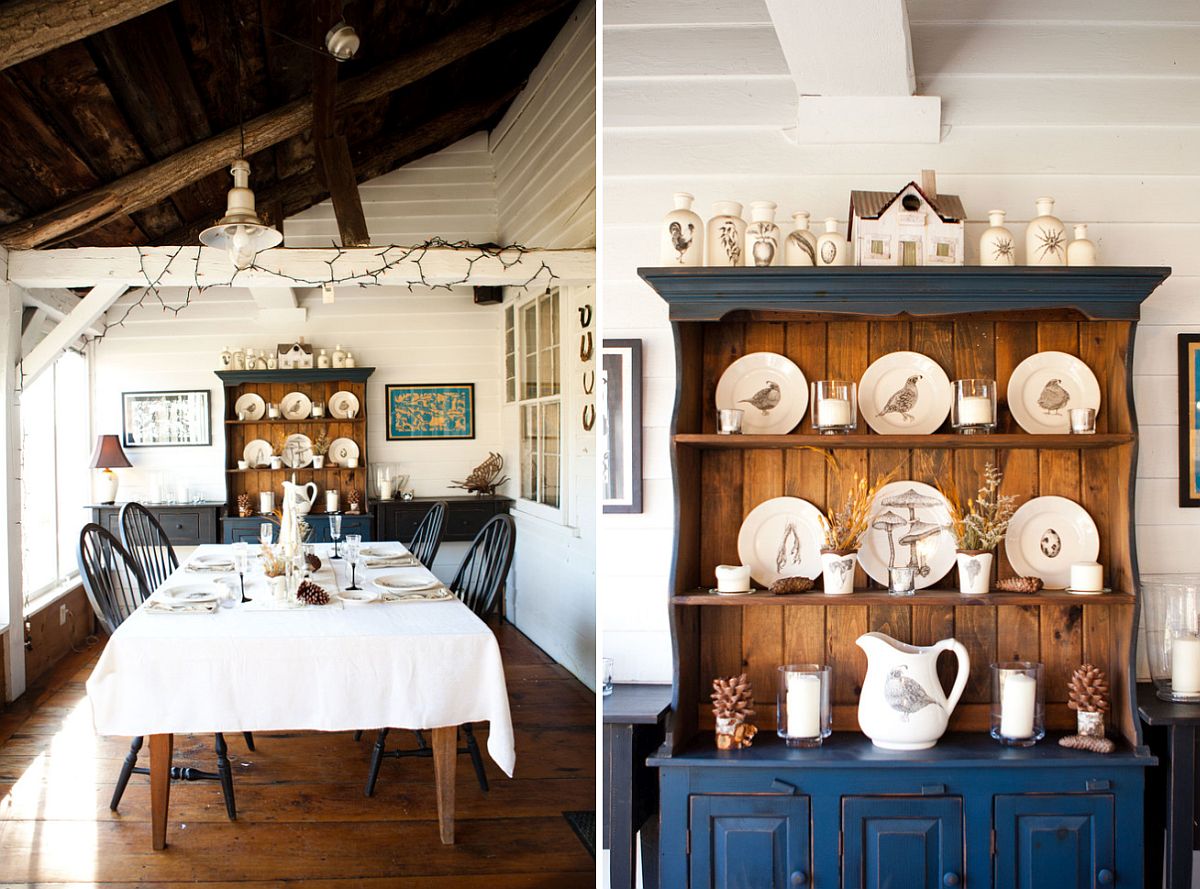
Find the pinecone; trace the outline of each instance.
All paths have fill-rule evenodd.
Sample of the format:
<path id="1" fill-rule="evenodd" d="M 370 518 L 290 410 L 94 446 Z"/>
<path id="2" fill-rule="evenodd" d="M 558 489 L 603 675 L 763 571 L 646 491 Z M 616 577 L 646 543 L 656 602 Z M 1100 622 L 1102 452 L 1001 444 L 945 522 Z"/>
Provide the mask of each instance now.
<path id="1" fill-rule="evenodd" d="M 1107 677 L 1104 671 L 1090 664 L 1084 664 L 1075 670 L 1068 684 L 1069 709 L 1086 712 L 1107 712 L 1110 707 L 1108 696 L 1109 686 Z"/>
<path id="2" fill-rule="evenodd" d="M 1059 739 L 1059 745 L 1069 748 L 1086 750 L 1098 753 L 1111 753 L 1115 748 L 1115 744 L 1111 739 L 1105 738 L 1088 737 L 1079 735 L 1069 735 Z"/>
<path id="3" fill-rule="evenodd" d="M 305 554 L 305 562 L 310 572 L 316 572 L 320 570 L 322 563 L 319 557 L 312 553 Z"/>
<path id="4" fill-rule="evenodd" d="M 239 516 L 244 517 L 248 517 L 252 515 L 251 506 L 251 499 L 249 494 L 242 493 L 237 496 L 237 504 Z"/>
<path id="5" fill-rule="evenodd" d="M 752 709 L 753 699 L 752 686 L 745 673 L 729 679 L 713 679 L 713 692 L 710 697 L 714 704 L 713 711 L 716 719 L 731 719 L 739 721 L 745 721 L 756 712 Z"/>
<path id="6" fill-rule="evenodd" d="M 1031 576 L 1000 579 L 996 584 L 996 589 L 1007 592 L 1032 594 L 1039 592 L 1043 587 L 1043 582 L 1040 578 Z"/>
<path id="7" fill-rule="evenodd" d="M 301 602 L 308 605 L 325 605 L 330 603 L 330 595 L 320 586 L 308 580 L 302 582 L 297 591 L 297 599 Z"/>
<path id="8" fill-rule="evenodd" d="M 770 586 L 769 591 L 776 595 L 783 595 L 803 593 L 811 591 L 814 587 L 814 583 L 812 579 L 800 576 L 781 577 Z"/>
<path id="9" fill-rule="evenodd" d="M 356 489 L 351 489 L 346 496 L 348 506 L 347 511 L 352 514 L 359 514 L 361 503 L 361 493 Z"/>

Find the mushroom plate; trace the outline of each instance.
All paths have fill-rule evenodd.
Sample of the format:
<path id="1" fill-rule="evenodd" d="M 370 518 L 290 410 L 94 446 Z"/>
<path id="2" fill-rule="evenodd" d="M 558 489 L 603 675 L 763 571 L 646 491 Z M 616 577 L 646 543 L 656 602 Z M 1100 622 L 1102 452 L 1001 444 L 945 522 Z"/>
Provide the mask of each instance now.
<path id="1" fill-rule="evenodd" d="M 915 584 L 917 590 L 930 587 L 944 578 L 956 564 L 956 546 L 950 527 L 949 505 L 941 493 L 929 485 L 914 481 L 895 481 L 880 488 L 873 502 L 869 529 L 863 540 L 858 559 L 869 577 L 881 585 L 888 586 L 888 568 L 913 565 L 916 569 Z"/>

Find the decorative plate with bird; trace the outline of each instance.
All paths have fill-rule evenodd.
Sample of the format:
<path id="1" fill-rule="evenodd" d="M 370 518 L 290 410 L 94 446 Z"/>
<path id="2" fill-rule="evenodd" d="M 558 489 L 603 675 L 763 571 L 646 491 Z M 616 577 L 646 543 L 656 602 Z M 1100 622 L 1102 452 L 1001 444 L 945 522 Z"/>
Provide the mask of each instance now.
<path id="1" fill-rule="evenodd" d="M 869 366 L 859 382 L 858 395 L 861 412 L 872 429 L 881 434 L 932 434 L 941 426 L 949 413 L 952 397 L 952 388 L 946 373 L 936 361 L 921 353 L 899 350 L 878 359 Z"/>
<path id="2" fill-rule="evenodd" d="M 1010 411 L 1021 428 L 1030 434 L 1065 434 L 1070 432 L 1069 410 L 1075 408 L 1099 409 L 1101 398 L 1100 388 L 1094 373 L 1080 358 L 1062 352 L 1046 351 L 1029 356 L 1014 369 L 1008 385 L 1007 398 Z"/>
<path id="3" fill-rule="evenodd" d="M 1030 499 L 1018 508 L 1010 522 L 1005 539 L 1005 554 L 1018 576 L 1035 576 L 1041 578 L 1046 589 L 1065 589 L 1069 585 L 1071 564 L 1075 562 L 1090 562 L 1097 559 L 1100 544 L 1098 531 L 1093 519 L 1083 507 L 1068 498 L 1056 496 L 1043 496 Z"/>
<path id="4" fill-rule="evenodd" d="M 751 569 L 752 578 L 761 586 L 768 587 L 781 577 L 800 576 L 814 579 L 822 571 L 820 551 L 824 538 L 821 513 L 814 505 L 804 499 L 793 497 L 777 497 L 760 503 L 745 517 L 738 534 L 737 548 L 740 562 Z"/>
<path id="5" fill-rule="evenodd" d="M 767 352 L 758 352 L 745 355 L 733 362 L 724 372 L 717 383 L 715 398 L 717 409 L 743 409 L 742 431 L 746 434 L 787 434 L 798 426 L 807 409 L 809 397 L 807 380 L 797 365 L 785 356 Z"/>

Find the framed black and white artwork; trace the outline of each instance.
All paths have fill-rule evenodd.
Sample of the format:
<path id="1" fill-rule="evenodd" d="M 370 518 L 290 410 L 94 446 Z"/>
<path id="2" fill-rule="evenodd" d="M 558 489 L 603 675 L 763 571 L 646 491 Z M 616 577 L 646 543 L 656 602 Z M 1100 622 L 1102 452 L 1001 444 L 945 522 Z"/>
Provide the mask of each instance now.
<path id="1" fill-rule="evenodd" d="M 642 341 L 635 339 L 606 339 L 602 342 L 600 376 L 600 448 L 602 456 L 602 508 L 604 513 L 642 513 Z"/>
<path id="2" fill-rule="evenodd" d="M 127 392 L 122 394 L 123 406 L 123 426 L 122 443 L 124 447 L 182 447 L 209 446 L 212 442 L 211 429 L 210 394 L 209 390 L 177 390 L 171 391 Z"/>

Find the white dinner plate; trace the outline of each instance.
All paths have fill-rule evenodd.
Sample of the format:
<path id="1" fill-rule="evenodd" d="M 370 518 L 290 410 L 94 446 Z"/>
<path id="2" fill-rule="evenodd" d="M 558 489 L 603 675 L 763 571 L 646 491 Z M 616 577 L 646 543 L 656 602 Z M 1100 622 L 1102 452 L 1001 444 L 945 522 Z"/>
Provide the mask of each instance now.
<path id="1" fill-rule="evenodd" d="M 949 412 L 952 399 L 952 387 L 947 375 L 936 361 L 920 353 L 909 351 L 900 351 L 888 354 L 878 359 L 868 367 L 858 383 L 858 397 L 861 411 L 869 426 L 879 434 L 932 434 L 943 424 Z"/>
<path id="2" fill-rule="evenodd" d="M 303 468 L 311 465 L 313 456 L 312 443 L 309 437 L 299 432 L 286 437 L 281 457 L 283 464 L 289 468 Z"/>
<path id="3" fill-rule="evenodd" d="M 285 419 L 294 420 L 308 419 L 311 415 L 312 403 L 308 396 L 297 391 L 286 394 L 280 404 L 280 412 Z"/>
<path id="4" fill-rule="evenodd" d="M 371 545 L 363 545 L 360 550 L 360 553 L 365 556 L 376 556 L 380 557 L 389 556 L 400 556 L 407 553 L 400 545 L 384 546 L 376 544 Z"/>
<path id="5" fill-rule="evenodd" d="M 859 553 L 859 560 L 865 571 L 875 582 L 887 587 L 889 567 L 916 566 L 915 587 L 919 589 L 931 586 L 946 576 L 956 563 L 956 545 L 950 526 L 949 505 L 941 493 L 928 484 L 906 480 L 889 483 L 878 491 L 872 504 L 870 523 Z"/>
<path id="6" fill-rule="evenodd" d="M 1094 562 L 1099 554 L 1100 541 L 1097 528 L 1092 518 L 1082 506 L 1067 498 L 1056 496 L 1041 496 L 1027 501 L 1018 508 L 1009 524 L 1005 539 L 1005 552 L 1017 575 L 1040 577 L 1047 589 L 1064 589 L 1069 586 L 1071 564 L 1075 562 Z"/>
<path id="7" fill-rule="evenodd" d="M 246 420 L 251 421 L 262 420 L 266 413 L 266 405 L 264 399 L 256 393 L 245 393 L 238 398 L 234 405 L 235 415 L 240 415 L 244 412 Z"/>
<path id="8" fill-rule="evenodd" d="M 355 442 L 348 438 L 337 438 L 329 446 L 327 457 L 334 465 L 344 466 L 347 459 L 357 459 L 359 456 L 359 449 Z"/>
<path id="9" fill-rule="evenodd" d="M 366 589 L 359 590 L 342 590 L 337 593 L 337 597 L 347 604 L 367 604 L 377 601 L 379 597 L 379 593 Z"/>
<path id="10" fill-rule="evenodd" d="M 195 555 L 190 559 L 188 564 L 201 568 L 212 569 L 227 567 L 231 570 L 234 568 L 234 560 L 229 557 L 221 555 Z"/>
<path id="11" fill-rule="evenodd" d="M 1022 429 L 1032 434 L 1065 434 L 1070 432 L 1069 410 L 1075 408 L 1099 409 L 1101 398 L 1100 387 L 1094 374 L 1084 361 L 1064 352 L 1046 351 L 1029 356 L 1014 369 L 1007 388 L 1007 398 L 1010 411 Z"/>
<path id="12" fill-rule="evenodd" d="M 738 534 L 737 549 L 741 564 L 750 567 L 752 578 L 762 587 L 768 587 L 781 577 L 800 576 L 815 579 L 821 572 L 820 552 L 824 539 L 821 513 L 814 505 L 804 499 L 793 497 L 776 497 L 759 504 L 744 518 Z"/>
<path id="13" fill-rule="evenodd" d="M 432 589 L 442 584 L 438 579 L 426 576 L 419 576 L 415 577 L 401 574 L 391 574 L 374 578 L 372 582 L 383 589 L 394 591 L 414 592 Z"/>
<path id="14" fill-rule="evenodd" d="M 249 464 L 251 468 L 268 465 L 273 452 L 271 444 L 263 439 L 256 439 L 249 442 L 245 447 L 243 451 L 243 457 Z"/>
<path id="15" fill-rule="evenodd" d="M 358 413 L 360 405 L 356 396 L 351 392 L 342 390 L 337 392 L 329 399 L 328 406 L 331 417 L 339 419 L 350 419 Z"/>
<path id="16" fill-rule="evenodd" d="M 178 605 L 206 603 L 216 601 L 219 597 L 219 592 L 212 583 L 203 585 L 186 585 L 176 586 L 169 589 L 161 589 L 155 593 L 155 598 L 167 605 Z"/>
<path id="17" fill-rule="evenodd" d="M 788 434 L 799 424 L 807 409 L 809 396 L 807 380 L 799 368 L 785 356 L 767 352 L 758 352 L 745 355 L 733 362 L 720 377 L 716 388 L 715 399 L 717 409 L 740 409 L 744 411 L 742 429 L 745 434 Z"/>

